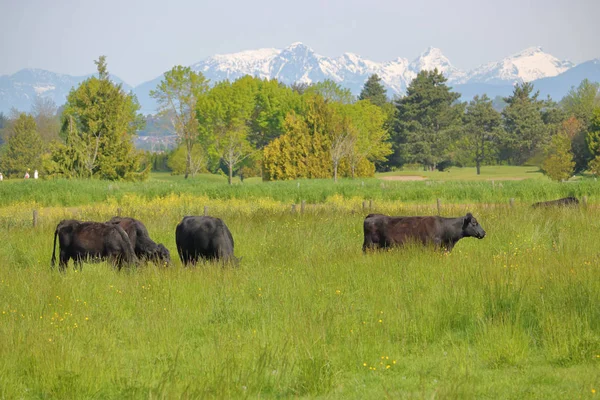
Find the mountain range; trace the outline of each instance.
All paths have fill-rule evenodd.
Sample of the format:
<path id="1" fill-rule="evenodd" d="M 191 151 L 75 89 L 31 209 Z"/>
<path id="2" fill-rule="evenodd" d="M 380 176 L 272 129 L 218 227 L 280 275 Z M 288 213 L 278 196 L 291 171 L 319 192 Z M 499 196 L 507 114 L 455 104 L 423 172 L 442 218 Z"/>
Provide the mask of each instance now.
<path id="1" fill-rule="evenodd" d="M 213 56 L 190 66 L 193 70 L 202 72 L 212 83 L 226 79 L 234 80 L 245 75 L 250 75 L 262 78 L 277 79 L 286 84 L 297 82 L 310 83 L 331 79 L 350 89 L 354 94 L 358 94 L 369 76 L 374 73 L 380 76 L 390 96 L 402 95 L 411 81 L 422 70 L 439 69 L 448 79 L 448 83 L 462 95 L 462 100 L 470 100 L 474 95 L 486 93 L 490 97 L 510 95 L 514 84 L 518 82 L 533 82 L 543 97 L 549 95 L 556 100 L 560 100 L 572 86 L 576 86 L 585 78 L 600 83 L 600 58 L 576 65 L 566 60 L 561 60 L 543 51 L 542 47 L 532 47 L 494 62 L 487 63 L 467 72 L 455 67 L 439 48 L 430 47 L 415 59 L 397 58 L 391 61 L 379 62 L 372 61 L 353 53 L 346 53 L 334 58 L 319 55 L 311 48 L 297 41 L 283 49 L 267 48 Z M 63 104 L 70 89 L 90 76 L 71 76 L 38 69 L 24 69 L 12 75 L 0 76 L 0 111 L 6 112 L 12 107 L 22 110 L 29 110 L 36 96 L 49 96 L 59 105 Z M 136 93 L 144 114 L 156 113 L 156 104 L 148 94 L 162 80 L 161 76 L 132 88 L 117 77 L 111 77 L 115 82 L 122 83 L 124 89 Z"/>

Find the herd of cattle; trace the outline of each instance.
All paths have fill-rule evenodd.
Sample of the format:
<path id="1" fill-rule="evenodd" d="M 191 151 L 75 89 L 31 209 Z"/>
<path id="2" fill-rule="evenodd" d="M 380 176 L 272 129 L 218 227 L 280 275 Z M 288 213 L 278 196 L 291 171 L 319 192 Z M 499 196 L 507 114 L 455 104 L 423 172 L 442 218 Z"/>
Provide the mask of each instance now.
<path id="1" fill-rule="evenodd" d="M 106 222 L 83 222 L 75 220 L 63 220 L 57 225 L 54 235 L 52 266 L 56 264 L 56 242 L 57 236 L 59 241 L 59 269 L 64 271 L 70 259 L 74 260 L 75 266 L 81 268 L 83 261 L 109 260 L 120 269 L 125 265 L 137 264 L 148 261 L 167 266 L 171 263 L 169 250 L 162 244 L 156 244 L 150 237 L 147 229 L 141 221 L 131 218 L 115 217 Z M 431 245 L 450 251 L 460 239 L 467 237 L 484 238 L 486 233 L 472 214 L 468 212 L 465 216 L 450 218 L 435 216 L 392 217 L 380 214 L 368 214 L 364 221 L 364 234 L 363 251 L 399 246 L 411 241 L 425 245 Z M 176 228 L 176 244 L 179 257 L 184 265 L 194 265 L 200 260 L 216 260 L 237 264 L 238 260 L 234 255 L 234 241 L 231 232 L 221 219 L 208 216 L 185 216 Z M 556 200 L 532 204 L 533 208 L 578 205 L 578 200 L 572 196 Z"/>
<path id="2" fill-rule="evenodd" d="M 83 261 L 99 261 L 105 259 L 109 260 L 119 268 L 123 266 L 148 261 L 167 266 L 171 263 L 169 250 L 162 244 L 156 244 L 150 237 L 147 229 L 141 221 L 131 218 L 115 217 L 106 222 L 83 222 L 75 220 L 63 220 L 57 225 L 54 235 L 52 266 L 56 264 L 56 237 L 59 241 L 59 269 L 64 270 L 71 258 L 80 269 Z M 176 244 L 181 261 L 185 264 L 195 264 L 200 258 L 208 260 L 215 259 L 237 262 L 233 254 L 234 241 L 230 231 L 220 218 L 187 216 L 176 227 Z"/>

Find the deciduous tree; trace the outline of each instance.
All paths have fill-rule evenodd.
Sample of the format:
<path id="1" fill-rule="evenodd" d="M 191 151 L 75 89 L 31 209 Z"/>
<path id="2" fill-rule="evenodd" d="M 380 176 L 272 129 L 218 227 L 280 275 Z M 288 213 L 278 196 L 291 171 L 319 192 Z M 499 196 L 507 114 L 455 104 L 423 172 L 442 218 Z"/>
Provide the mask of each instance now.
<path id="1" fill-rule="evenodd" d="M 554 180 L 558 181 L 567 180 L 572 176 L 575 164 L 573 160 L 573 155 L 571 149 L 571 141 L 566 132 L 562 131 L 554 136 L 553 137 L 547 151 L 547 155 L 542 165 L 543 172 Z"/>
<path id="2" fill-rule="evenodd" d="M 226 165 L 228 172 L 228 183 L 232 183 L 234 169 L 244 160 L 252 154 L 253 150 L 248 140 L 249 127 L 254 106 L 255 83 L 249 76 L 249 79 L 240 79 L 233 83 L 226 81 L 221 82 L 213 87 L 208 95 L 198 104 L 197 115 L 200 125 L 201 139 L 210 149 L 210 154 L 219 159 Z"/>
<path id="3" fill-rule="evenodd" d="M 176 66 L 164 74 L 164 78 L 159 84 L 156 89 L 150 92 L 150 96 L 157 100 L 158 104 L 158 111 L 160 115 L 171 117 L 175 132 L 178 136 L 180 141 L 186 149 L 186 165 L 185 178 L 187 179 L 190 173 L 192 160 L 192 150 L 194 145 L 198 139 L 198 121 L 196 117 L 197 105 L 200 99 L 208 90 L 208 82 L 201 72 L 195 72 L 189 67 Z"/>
<path id="4" fill-rule="evenodd" d="M 353 127 L 350 147 L 348 153 L 348 160 L 351 177 L 355 177 L 358 166 L 366 160 L 373 163 L 385 161 L 387 156 L 391 153 L 391 144 L 389 141 L 389 135 L 385 127 L 387 117 L 383 109 L 367 100 L 362 100 L 350 106 L 351 120 Z"/>
<path id="5" fill-rule="evenodd" d="M 38 130 L 43 140 L 48 143 L 54 140 L 58 140 L 61 126 L 59 117 L 57 114 L 57 106 L 51 98 L 37 96 L 32 106 L 32 114 L 35 119 Z"/>

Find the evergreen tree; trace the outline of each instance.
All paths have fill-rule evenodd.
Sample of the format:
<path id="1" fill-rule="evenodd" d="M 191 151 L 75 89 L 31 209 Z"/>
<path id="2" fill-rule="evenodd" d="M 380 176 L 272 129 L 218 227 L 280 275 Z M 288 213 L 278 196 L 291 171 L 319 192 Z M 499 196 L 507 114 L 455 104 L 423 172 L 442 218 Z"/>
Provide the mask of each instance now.
<path id="1" fill-rule="evenodd" d="M 325 178 L 331 176 L 331 163 L 329 162 L 328 145 L 323 134 L 318 131 L 313 131 L 303 117 L 292 111 L 286 117 L 284 123 L 284 129 L 286 133 L 275 139 L 263 149 L 263 179 L 267 181 L 278 180 L 287 180 L 301 178 Z"/>
<path id="2" fill-rule="evenodd" d="M 381 80 L 377 74 L 373 74 L 367 79 L 361 92 L 358 99 L 361 100 L 368 100 L 375 105 L 381 107 L 388 103 L 388 100 L 385 87 L 382 85 Z"/>
<path id="3" fill-rule="evenodd" d="M 494 109 L 493 102 L 485 94 L 483 97 L 475 96 L 466 108 L 466 111 L 463 117 L 463 134 L 458 146 L 461 152 L 466 152 L 466 158 L 474 161 L 478 175 L 480 175 L 481 166 L 485 163 L 491 161 L 496 153 L 498 148 L 498 141 L 501 131 L 502 121 L 500 113 Z"/>
<path id="4" fill-rule="evenodd" d="M 49 173 L 71 177 L 94 177 L 111 180 L 125 179 L 134 180 L 147 178 L 149 167 L 142 170 L 143 154 L 135 149 L 132 138 L 143 123 L 143 117 L 138 112 L 140 107 L 135 97 L 124 92 L 121 86 L 110 81 L 105 59 L 102 55 L 96 63 L 98 70 L 98 77 L 91 77 L 70 92 L 63 112 L 61 133 L 65 140 L 64 144 L 55 143 L 48 165 Z"/>
<path id="5" fill-rule="evenodd" d="M 28 170 L 42 170 L 42 154 L 44 149 L 44 145 L 41 137 L 38 132 L 34 118 L 30 115 L 22 113 L 11 125 L 6 133 L 6 137 L 7 141 L 4 147 L 0 160 L 0 170 L 5 176 L 14 177 L 23 177 Z"/>
<path id="6" fill-rule="evenodd" d="M 545 104 L 544 101 L 538 99 L 539 92 L 533 92 L 533 85 L 529 83 L 516 84 L 512 95 L 504 99 L 508 105 L 502 112 L 504 119 L 504 128 L 506 133 L 503 148 L 503 157 L 509 161 L 517 165 L 521 165 L 527 161 L 539 152 L 543 150 L 548 142 L 550 131 L 544 123 L 542 119 L 542 110 Z"/>
<path id="7" fill-rule="evenodd" d="M 159 84 L 156 89 L 150 92 L 150 96 L 157 100 L 159 115 L 172 117 L 175 132 L 186 149 L 186 165 L 185 178 L 187 179 L 190 173 L 192 160 L 192 150 L 194 145 L 198 140 L 198 122 L 196 117 L 197 105 L 201 97 L 205 95 L 208 90 L 208 82 L 201 72 L 195 72 L 189 67 L 176 66 L 164 74 L 164 78 Z"/>
<path id="8" fill-rule="evenodd" d="M 446 84 L 447 79 L 436 69 L 432 71 L 421 71 L 408 87 L 406 95 L 395 101 L 397 109 L 396 120 L 396 133 L 393 140 L 396 153 L 402 153 L 406 161 L 420 163 L 426 168 L 434 169 L 439 162 L 449 159 L 450 147 L 457 134 L 463 111 L 463 105 L 457 102 L 460 95 L 452 91 Z"/>

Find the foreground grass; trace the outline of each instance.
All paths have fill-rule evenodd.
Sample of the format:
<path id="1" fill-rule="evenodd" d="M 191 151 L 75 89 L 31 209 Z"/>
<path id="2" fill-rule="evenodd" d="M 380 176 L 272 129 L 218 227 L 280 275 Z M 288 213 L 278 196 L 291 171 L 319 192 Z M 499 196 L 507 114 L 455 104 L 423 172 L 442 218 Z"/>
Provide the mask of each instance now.
<path id="1" fill-rule="evenodd" d="M 46 210 L 39 226 L 33 230 L 28 221 L 7 223 L 0 236 L 0 398 L 237 398 L 241 397 L 412 398 L 593 398 L 600 389 L 600 327 L 599 210 L 593 209 L 533 211 L 528 208 L 470 208 L 489 235 L 483 240 L 463 239 L 450 256 L 417 247 L 365 255 L 361 253 L 363 213 L 357 213 L 341 199 L 337 207 L 333 203 L 300 215 L 277 209 L 277 204 L 227 201 L 212 210 L 226 221 L 235 238 L 237 255 L 244 257 L 239 269 L 225 268 L 210 264 L 193 269 L 182 268 L 177 259 L 168 270 L 152 266 L 118 273 L 106 264 L 87 264 L 82 272 L 69 271 L 63 275 L 49 269 L 54 225 L 72 210 L 56 208 Z M 184 197 L 122 206 L 146 223 L 152 236 L 175 253 L 174 230 L 186 207 L 196 213 L 192 199 Z M 79 209 L 83 219 L 104 220 L 111 216 L 111 205 Z M 377 211 L 408 214 L 424 211 L 379 201 Z M 465 205 L 443 209 L 447 216 L 465 215 Z"/>

